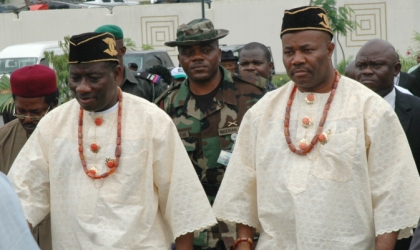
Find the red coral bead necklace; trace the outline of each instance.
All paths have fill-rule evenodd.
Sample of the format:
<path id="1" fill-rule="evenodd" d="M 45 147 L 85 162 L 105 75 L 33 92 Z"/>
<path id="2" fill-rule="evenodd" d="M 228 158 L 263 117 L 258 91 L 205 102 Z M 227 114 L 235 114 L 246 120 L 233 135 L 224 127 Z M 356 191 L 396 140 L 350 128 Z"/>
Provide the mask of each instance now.
<path id="1" fill-rule="evenodd" d="M 333 99 L 336 92 L 336 88 L 337 88 L 340 77 L 339 73 L 335 70 L 335 78 L 331 92 L 329 97 L 325 105 L 322 118 L 321 119 L 316 133 L 310 143 L 311 144 L 299 145 L 299 149 L 296 148 L 292 142 L 290 135 L 289 127 L 290 121 L 290 114 L 292 105 L 295 95 L 297 89 L 297 85 L 294 86 L 287 103 L 284 122 L 284 133 L 286 141 L 290 150 L 294 153 L 301 155 L 305 155 L 309 153 L 313 148 L 319 140 L 323 145 L 327 140 L 327 134 L 322 133 L 325 122 Z M 309 94 L 305 100 L 309 103 L 313 103 L 315 101 L 315 97 L 313 94 Z M 305 121 L 303 122 L 308 124 L 313 121 Z M 304 142 L 301 141 L 300 144 Z"/>
<path id="2" fill-rule="evenodd" d="M 102 174 L 98 174 L 96 168 L 87 169 L 87 166 L 84 154 L 83 141 L 83 122 L 84 110 L 81 106 L 80 109 L 78 127 L 78 146 L 79 154 L 83 169 L 87 176 L 94 180 L 97 179 L 103 179 L 107 177 L 115 172 L 119 165 L 119 160 L 122 152 L 121 147 L 121 132 L 122 102 L 122 92 L 120 88 L 118 88 L 119 93 L 118 100 L 118 105 L 117 128 L 117 134 L 115 154 L 115 159 L 106 158 L 105 163 L 110 170 Z M 90 145 L 92 152 L 96 153 L 100 148 L 95 142 Z M 95 118 L 94 123 L 98 126 L 102 125 L 103 121 L 101 117 L 97 117 L 99 118 Z"/>

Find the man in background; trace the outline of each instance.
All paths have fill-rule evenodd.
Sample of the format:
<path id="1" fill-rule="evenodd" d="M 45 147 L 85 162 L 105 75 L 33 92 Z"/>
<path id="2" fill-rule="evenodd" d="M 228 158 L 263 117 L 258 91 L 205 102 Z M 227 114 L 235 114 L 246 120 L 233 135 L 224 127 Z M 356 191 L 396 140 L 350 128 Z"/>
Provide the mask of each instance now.
<path id="1" fill-rule="evenodd" d="M 173 120 L 187 152 L 210 203 L 213 204 L 224 175 L 230 154 L 234 148 L 237 133 L 241 124 L 242 118 L 248 109 L 254 105 L 266 92 L 266 80 L 252 73 L 246 72 L 240 75 L 233 75 L 226 69 L 220 66 L 221 54 L 218 40 L 228 35 L 229 31 L 222 29 L 215 29 L 212 22 L 207 19 L 197 19 L 178 27 L 176 40 L 164 43 L 171 47 L 178 47 L 178 59 L 188 78 L 182 84 L 174 85 L 156 102 Z M 235 227 L 229 227 L 225 222 L 219 222 L 219 224 L 206 231 L 201 232 L 194 240 L 194 249 L 217 250 L 229 249 L 234 244 Z"/>
<path id="2" fill-rule="evenodd" d="M 253 42 L 245 45 L 242 49 L 239 55 L 239 72 L 245 72 L 243 71 L 251 72 L 260 76 L 267 79 L 268 81 L 267 87 L 269 92 L 275 89 L 275 88 L 271 81 L 272 79 L 273 63 L 271 60 L 271 53 L 267 47 L 263 44 L 257 42 Z"/>
<path id="3" fill-rule="evenodd" d="M 415 76 L 411 74 L 404 72 L 401 71 L 401 66 L 398 68 L 400 68 L 399 72 L 394 76 L 394 85 L 397 86 L 401 87 L 408 90 L 410 93 L 416 96 L 420 96 L 420 77 L 419 79 Z M 399 60 L 398 59 L 399 65 L 401 65 Z M 399 54 L 396 54 L 398 57 L 399 58 Z"/>
<path id="4" fill-rule="evenodd" d="M 379 39 L 373 39 L 362 46 L 356 57 L 355 71 L 357 80 L 385 99 L 395 111 L 398 117 L 406 136 L 419 173 L 420 173 L 420 135 L 418 132 L 420 125 L 420 98 L 412 95 L 401 93 L 394 85 L 394 75 L 400 72 L 401 66 L 395 48 L 389 42 Z M 397 241 L 394 250 L 405 250 L 409 248 L 411 240 L 411 236 Z"/>
<path id="5" fill-rule="evenodd" d="M 122 69 L 122 74 L 119 76 L 118 81 L 120 87 L 123 91 L 143 98 L 151 102 L 152 102 L 167 88 L 159 82 L 160 77 L 156 75 L 146 73 L 137 75 L 136 73 L 128 69 L 124 64 L 123 56 L 125 55 L 127 49 L 124 44 L 124 37 L 123 32 L 121 28 L 115 25 L 103 25 L 96 29 L 95 32 L 100 33 L 104 32 L 108 32 L 112 34 L 115 38 L 116 45 L 116 49 L 118 53 L 117 58 L 118 56 L 119 64 Z"/>
<path id="6" fill-rule="evenodd" d="M 227 51 L 223 51 L 222 49 L 221 54 L 221 66 L 222 66 L 226 69 L 233 74 L 237 71 L 237 67 L 238 57 L 234 56 L 233 52 L 231 50 Z"/>
<path id="7" fill-rule="evenodd" d="M 135 63 L 129 63 L 128 66 L 129 69 L 135 72 L 137 72 L 138 68 L 138 65 Z"/>
<path id="8" fill-rule="evenodd" d="M 179 84 L 183 82 L 186 78 L 186 75 L 182 67 L 175 67 L 175 68 L 171 70 L 172 80 L 173 83 L 175 84 Z"/>

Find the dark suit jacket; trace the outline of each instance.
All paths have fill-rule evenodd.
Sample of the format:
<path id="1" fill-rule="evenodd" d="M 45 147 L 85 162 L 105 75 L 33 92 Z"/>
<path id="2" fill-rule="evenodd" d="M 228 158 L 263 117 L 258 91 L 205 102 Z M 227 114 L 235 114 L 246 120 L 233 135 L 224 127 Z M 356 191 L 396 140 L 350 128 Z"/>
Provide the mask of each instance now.
<path id="1" fill-rule="evenodd" d="M 420 79 L 420 66 L 415 69 L 415 70 L 410 73 L 410 74 L 414 75 L 417 79 Z"/>
<path id="2" fill-rule="evenodd" d="M 405 94 L 396 89 L 395 88 L 396 94 L 395 107 L 395 111 L 403 128 L 408 140 L 417 168 L 420 174 L 420 135 L 419 131 L 420 127 L 420 98 L 418 97 Z M 406 250 L 409 248 L 412 237 L 397 241 L 394 250 Z"/>
<path id="3" fill-rule="evenodd" d="M 420 220 L 419 223 L 417 227 L 419 230 L 416 230 L 412 239 L 412 240 L 409 250 L 418 250 L 420 249 Z"/>
<path id="4" fill-rule="evenodd" d="M 419 134 L 420 126 L 420 98 L 403 93 L 396 89 L 395 111 L 406 134 L 412 153 L 418 169 L 420 174 L 420 132 Z"/>
<path id="5" fill-rule="evenodd" d="M 402 87 L 409 90 L 412 94 L 416 96 L 420 96 L 420 76 L 418 77 L 413 74 L 409 74 L 404 72 L 400 72 L 400 78 L 398 84 L 398 86 Z"/>

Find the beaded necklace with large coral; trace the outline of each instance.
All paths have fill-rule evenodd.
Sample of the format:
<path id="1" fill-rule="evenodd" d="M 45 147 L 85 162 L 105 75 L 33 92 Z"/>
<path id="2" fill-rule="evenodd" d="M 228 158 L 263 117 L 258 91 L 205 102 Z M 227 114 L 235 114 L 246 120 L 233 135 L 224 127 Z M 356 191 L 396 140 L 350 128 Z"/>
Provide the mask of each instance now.
<path id="1" fill-rule="evenodd" d="M 321 144 L 325 144 L 328 140 L 328 136 L 326 133 L 322 133 L 325 122 L 333 99 L 337 88 L 340 77 L 339 73 L 335 70 L 335 78 L 331 92 L 329 97 L 326 103 L 324 108 L 323 115 L 319 123 L 319 125 L 315 135 L 314 136 L 309 145 L 306 142 L 302 141 L 299 144 L 299 149 L 296 148 L 291 141 L 289 128 L 290 120 L 290 114 L 292 105 L 295 95 L 298 86 L 295 85 L 289 97 L 287 104 L 284 122 L 284 132 L 287 144 L 290 150 L 294 153 L 301 155 L 305 155 L 309 153 L 313 148 L 319 140 Z M 313 94 L 309 94 L 307 98 L 305 98 L 308 104 L 312 104 L 316 98 Z M 307 120 L 306 116 L 302 122 L 304 124 L 311 122 Z"/>
<path id="2" fill-rule="evenodd" d="M 117 130 L 117 134 L 115 154 L 115 159 L 107 158 L 105 162 L 106 165 L 110 170 L 102 174 L 98 175 L 96 168 L 87 169 L 87 166 L 84 154 L 83 141 L 83 124 L 84 108 L 80 107 L 79 119 L 78 128 L 78 146 L 79 154 L 83 169 L 87 176 L 94 180 L 97 179 L 103 179 L 107 177 L 115 172 L 119 165 L 119 161 L 121 154 L 121 128 L 122 106 L 122 92 L 120 88 L 118 88 L 119 92 L 118 101 L 118 107 Z M 98 126 L 102 125 L 102 118 L 96 118 L 94 123 Z M 92 151 L 99 150 L 99 146 L 94 143 L 90 146 Z"/>

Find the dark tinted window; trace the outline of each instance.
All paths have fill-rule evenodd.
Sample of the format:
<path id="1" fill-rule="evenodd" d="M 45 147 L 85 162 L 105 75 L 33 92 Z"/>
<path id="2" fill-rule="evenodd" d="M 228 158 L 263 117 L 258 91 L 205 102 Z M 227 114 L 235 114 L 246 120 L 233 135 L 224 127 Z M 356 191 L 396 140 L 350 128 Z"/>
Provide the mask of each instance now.
<path id="1" fill-rule="evenodd" d="M 174 66 L 171 59 L 170 58 L 167 53 L 160 53 L 160 57 L 162 60 L 165 67 L 169 68 L 173 68 Z"/>

